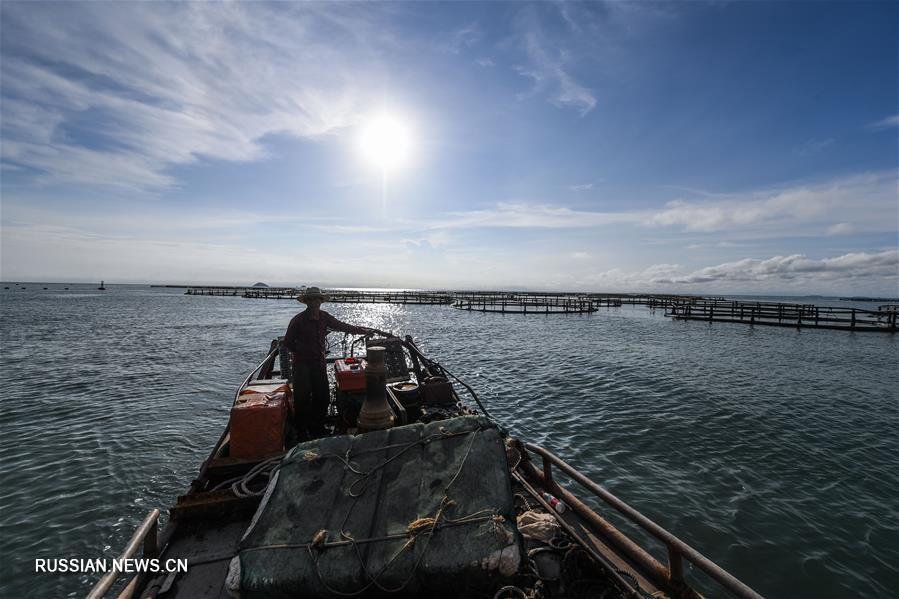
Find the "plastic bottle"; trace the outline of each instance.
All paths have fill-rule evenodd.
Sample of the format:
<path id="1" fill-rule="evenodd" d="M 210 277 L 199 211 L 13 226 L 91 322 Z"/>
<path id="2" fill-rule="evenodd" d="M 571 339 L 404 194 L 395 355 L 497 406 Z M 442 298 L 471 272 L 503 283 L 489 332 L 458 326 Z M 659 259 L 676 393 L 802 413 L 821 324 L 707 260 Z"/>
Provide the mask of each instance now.
<path id="1" fill-rule="evenodd" d="M 543 491 L 542 495 L 543 497 L 557 513 L 563 513 L 567 510 L 567 505 L 562 501 L 549 493 Z"/>

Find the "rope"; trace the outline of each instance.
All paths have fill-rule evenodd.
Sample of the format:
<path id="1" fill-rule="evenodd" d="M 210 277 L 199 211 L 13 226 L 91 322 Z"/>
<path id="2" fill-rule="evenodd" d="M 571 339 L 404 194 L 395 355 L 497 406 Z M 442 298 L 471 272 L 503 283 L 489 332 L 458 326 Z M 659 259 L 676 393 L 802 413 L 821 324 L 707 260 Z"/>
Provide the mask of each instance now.
<path id="1" fill-rule="evenodd" d="M 240 498 L 259 496 L 263 495 L 268 483 L 275 471 L 279 468 L 282 459 L 279 455 L 259 463 L 245 474 L 223 481 L 210 490 L 215 491 L 229 487 L 234 495 Z M 263 478 L 266 482 L 261 489 L 255 491 L 249 488 L 249 484 L 256 478 Z"/>
<path id="2" fill-rule="evenodd" d="M 630 572 L 620 569 L 616 569 L 615 572 L 632 583 L 636 593 L 636 596 L 642 599 L 655 599 L 643 589 L 635 575 Z"/>
<path id="3" fill-rule="evenodd" d="M 344 464 L 345 469 L 359 476 L 347 489 L 347 494 L 352 497 L 359 497 L 365 492 L 365 483 L 373 474 L 382 469 L 411 449 L 417 446 L 425 446 L 436 440 L 445 440 L 478 432 L 483 429 L 479 428 L 472 431 L 467 431 L 456 433 L 447 433 L 443 429 L 439 432 L 412 442 L 399 444 L 394 444 L 362 450 L 353 453 L 349 451 L 343 456 L 336 454 L 317 454 L 312 451 L 305 451 L 301 459 L 309 461 L 331 458 L 336 459 Z M 359 456 L 371 453 L 380 452 L 401 447 L 401 450 L 378 465 L 367 471 L 363 470 L 351 460 Z M 290 460 L 285 461 L 285 465 L 292 462 L 296 459 L 292 455 Z M 362 482 L 362 489 L 357 492 L 356 487 Z"/>
<path id="4" fill-rule="evenodd" d="M 307 549 L 311 547 L 324 549 L 352 545 L 353 543 L 361 545 L 377 542 L 402 539 L 409 537 L 410 533 L 407 526 L 406 531 L 393 533 L 382 536 L 363 539 L 357 539 L 348 535 L 345 540 L 334 541 L 320 540 L 319 536 L 323 531 L 318 531 L 308 543 L 292 543 L 263 545 L 252 547 L 242 548 L 240 552 L 248 552 L 275 549 Z M 452 521 L 446 517 L 436 526 L 436 530 L 492 520 L 495 516 L 472 517 L 471 515 Z M 324 531 L 324 539 L 327 539 L 327 531 Z"/>

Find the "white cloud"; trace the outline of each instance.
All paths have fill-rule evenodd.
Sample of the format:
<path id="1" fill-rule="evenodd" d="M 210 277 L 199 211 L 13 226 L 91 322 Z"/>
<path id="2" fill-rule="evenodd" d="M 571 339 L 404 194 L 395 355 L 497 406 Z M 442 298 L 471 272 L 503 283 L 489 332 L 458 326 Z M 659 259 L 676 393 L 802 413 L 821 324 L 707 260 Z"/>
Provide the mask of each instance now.
<path id="1" fill-rule="evenodd" d="M 460 54 L 463 49 L 470 48 L 476 44 L 482 39 L 483 35 L 478 24 L 474 22 L 454 32 L 450 35 L 448 40 L 444 45 L 444 50 L 449 53 L 454 54 Z"/>
<path id="2" fill-rule="evenodd" d="M 878 121 L 869 124 L 868 128 L 877 130 L 894 128 L 899 127 L 899 114 L 888 116 Z"/>
<path id="3" fill-rule="evenodd" d="M 276 277 L 280 280 L 296 266 L 289 256 L 279 252 L 262 252 L 235 244 L 194 241 L 178 241 L 128 236 L 102 235 L 69 227 L 47 226 L 9 227 L 3 226 L 3 277 L 28 280 L 34 279 L 66 281 L 91 278 L 132 282 L 157 281 L 240 281 L 249 275 L 270 279 Z"/>
<path id="4" fill-rule="evenodd" d="M 828 235 L 849 235 L 854 233 L 858 230 L 854 226 L 848 223 L 838 223 L 829 227 L 827 230 Z"/>
<path id="5" fill-rule="evenodd" d="M 569 72 L 566 63 L 566 52 L 552 44 L 543 34 L 536 22 L 536 18 L 530 18 L 526 30 L 522 35 L 522 42 L 528 60 L 527 64 L 517 66 L 516 71 L 521 75 L 532 79 L 534 83 L 532 89 L 519 97 L 528 97 L 549 88 L 552 104 L 561 107 L 574 107 L 582 117 L 594 109 L 597 102 L 591 90 L 577 82 Z"/>
<path id="6" fill-rule="evenodd" d="M 594 189 L 594 183 L 586 183 L 582 184 L 568 185 L 568 189 L 575 192 L 589 191 Z"/>
<path id="7" fill-rule="evenodd" d="M 677 284 L 704 284 L 721 282 L 736 283 L 798 283 L 808 285 L 825 282 L 856 280 L 877 280 L 895 283 L 899 280 L 899 250 L 891 249 L 875 253 L 857 252 L 836 257 L 816 260 L 800 254 L 774 257 L 762 260 L 749 258 L 708 267 L 685 274 L 678 274 L 675 268 L 668 272 L 659 272 L 659 276 L 652 279 L 652 283 Z"/>
<path id="8" fill-rule="evenodd" d="M 591 288 L 626 291 L 682 292 L 689 293 L 793 292 L 800 293 L 868 293 L 892 295 L 899 294 L 899 249 L 890 249 L 877 252 L 856 252 L 830 258 L 812 259 L 800 254 L 759 259 L 748 258 L 693 270 L 677 264 L 656 264 L 642 270 L 628 271 L 617 268 L 595 273 L 586 277 L 583 282 Z"/>
<path id="9" fill-rule="evenodd" d="M 612 292 L 617 291 L 623 292 L 636 291 L 651 291 L 658 285 L 653 281 L 666 273 L 677 271 L 681 267 L 676 264 L 656 264 L 642 270 L 630 271 L 620 268 L 614 268 L 603 271 L 585 275 L 578 286 L 587 289 Z"/>
<path id="10" fill-rule="evenodd" d="M 447 219 L 433 222 L 430 226 L 438 228 L 487 227 L 522 228 L 586 228 L 618 223 L 635 222 L 640 219 L 634 213 L 620 212 L 600 212 L 575 210 L 565 207 L 524 203 L 499 203 L 493 208 L 463 212 L 449 213 Z"/>
<path id="11" fill-rule="evenodd" d="M 3 248 L 1 272 L 5 280 L 75 281 L 104 279 L 108 282 L 139 282 L 249 284 L 261 280 L 275 284 L 314 281 L 324 284 L 349 284 L 394 286 L 424 284 L 421 273 L 428 274 L 432 285 L 443 276 L 441 272 L 429 272 L 434 250 L 409 252 L 406 244 L 393 240 L 388 243 L 359 243 L 356 247 L 364 248 L 349 253 L 334 252 L 333 247 L 321 242 L 321 238 L 305 239 L 299 243 L 273 245 L 265 250 L 252 247 L 239 235 L 164 238 L 164 232 L 140 234 L 101 234 L 72 227 L 43 225 L 7 226 L 2 227 Z M 419 250 L 428 250 L 429 242 L 422 239 L 418 244 Z M 379 264 L 373 271 L 370 264 Z"/>
<path id="12" fill-rule="evenodd" d="M 695 243 L 687 245 L 686 249 L 692 250 L 709 249 L 723 249 L 730 248 L 743 247 L 746 245 L 737 243 L 727 240 L 710 243 Z"/>
<path id="13" fill-rule="evenodd" d="M 421 224 L 428 228 L 492 227 L 517 228 L 586 228 L 625 224 L 653 228 L 673 228 L 704 235 L 725 233 L 732 234 L 740 233 L 742 238 L 830 234 L 835 235 L 895 231 L 899 214 L 897 201 L 896 172 L 867 174 L 812 184 L 749 192 L 741 194 L 704 194 L 709 198 L 699 201 L 673 200 L 660 209 L 605 211 L 577 210 L 559 204 L 523 202 L 501 202 L 483 209 L 445 214 L 444 218 Z M 568 187 L 573 190 L 592 189 L 592 184 Z M 714 240 L 721 247 L 734 240 Z"/>
<path id="14" fill-rule="evenodd" d="M 369 43 L 393 43 L 365 7 L 336 19 L 329 4 L 218 4 L 206 3 L 148 4 L 84 3 L 61 5 L 4 3 L 2 80 L 3 106 L 3 161 L 39 170 L 45 183 L 95 183 L 136 189 L 169 186 L 175 182 L 166 169 L 204 158 L 237 161 L 255 160 L 266 156 L 261 140 L 269 134 L 284 134 L 314 139 L 355 123 L 362 99 L 358 94 L 381 68 Z"/>
<path id="15" fill-rule="evenodd" d="M 897 217 L 896 172 L 867 174 L 820 183 L 723 196 L 712 200 L 700 201 L 675 200 L 666 204 L 664 209 L 648 213 L 644 223 L 649 226 L 679 226 L 689 231 L 707 232 L 741 230 L 774 230 L 794 234 L 804 227 L 815 226 L 819 228 L 838 224 L 855 226 L 858 230 L 895 230 Z"/>
<path id="16" fill-rule="evenodd" d="M 833 257 L 811 258 L 803 254 L 734 260 L 698 269 L 666 262 L 631 271 L 625 266 L 597 272 L 591 270 L 609 259 L 603 252 L 581 249 L 554 253 L 531 249 L 469 243 L 462 239 L 452 239 L 449 231 L 429 231 L 422 235 L 361 237 L 354 242 L 355 251 L 344 256 L 323 242 L 328 235 L 304 236 L 303 241 L 277 245 L 277 253 L 245 246 L 243 236 L 212 233 L 163 238 L 161 233 L 104 234 L 62 225 L 5 225 L 2 230 L 3 245 L 2 270 L 4 279 L 73 281 L 93 278 L 119 281 L 210 282 L 230 283 L 315 281 L 342 284 L 441 287 L 497 287 L 523 285 L 541 289 L 558 288 L 604 291 L 643 291 L 709 293 L 782 291 L 881 294 L 899 294 L 899 252 L 896 248 L 870 252 L 852 252 Z M 626 265 L 631 258 L 622 255 L 614 261 Z M 374 272 L 369 265 L 380 265 Z"/>

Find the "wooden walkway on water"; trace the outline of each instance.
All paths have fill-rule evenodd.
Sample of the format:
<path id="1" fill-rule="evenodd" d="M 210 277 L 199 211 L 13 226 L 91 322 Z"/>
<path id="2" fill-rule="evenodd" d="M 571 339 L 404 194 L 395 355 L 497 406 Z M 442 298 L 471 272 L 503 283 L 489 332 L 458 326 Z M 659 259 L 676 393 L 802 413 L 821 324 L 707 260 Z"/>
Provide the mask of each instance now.
<path id="1" fill-rule="evenodd" d="M 377 303 L 438 305 L 451 303 L 452 299 L 450 293 L 400 290 L 396 291 L 367 291 L 345 290 L 324 290 L 330 303 Z M 294 288 L 252 288 L 244 291 L 241 297 L 255 299 L 297 299 L 301 294 L 303 290 Z"/>
<path id="2" fill-rule="evenodd" d="M 204 286 L 202 287 L 188 287 L 185 293 L 187 295 L 221 296 L 236 296 L 240 294 L 245 290 L 252 288 L 244 287 L 222 286 Z"/>
<path id="3" fill-rule="evenodd" d="M 498 301 L 483 301 L 459 299 L 451 305 L 458 310 L 510 314 L 514 313 L 529 314 L 552 314 L 563 313 L 568 314 L 577 313 L 581 314 L 594 312 L 598 311 L 597 304 L 589 300 L 580 300 L 557 298 L 547 301 L 528 300 L 522 298 Z"/>
<path id="4" fill-rule="evenodd" d="M 326 292 L 329 297 L 329 302 L 346 303 L 383 303 L 437 305 L 446 305 L 452 303 L 452 295 L 446 292 L 416 291 L 356 291 L 335 290 Z"/>
<path id="5" fill-rule="evenodd" d="M 882 306 L 877 311 L 846 307 L 824 307 L 808 304 L 795 304 L 768 302 L 755 302 L 720 300 L 706 300 L 671 306 L 666 310 L 666 315 L 674 319 L 715 322 L 721 322 L 799 328 L 814 328 L 866 332 L 897 332 L 897 307 Z"/>

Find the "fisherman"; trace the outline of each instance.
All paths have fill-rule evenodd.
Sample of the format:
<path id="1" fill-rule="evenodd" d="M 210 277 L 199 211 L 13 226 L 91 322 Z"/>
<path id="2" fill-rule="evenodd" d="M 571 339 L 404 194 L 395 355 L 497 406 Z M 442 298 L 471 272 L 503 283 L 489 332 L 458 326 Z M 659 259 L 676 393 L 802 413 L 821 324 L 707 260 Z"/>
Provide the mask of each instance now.
<path id="1" fill-rule="evenodd" d="M 294 419 L 298 437 L 314 438 L 325 435 L 324 422 L 330 401 L 330 393 L 326 367 L 326 336 L 329 329 L 352 334 L 391 336 L 391 334 L 377 329 L 355 326 L 341 321 L 319 307 L 329 298 L 318 288 L 308 286 L 297 299 L 306 305 L 306 309 L 291 319 L 282 343 L 292 352 L 292 378 L 294 398 Z"/>

